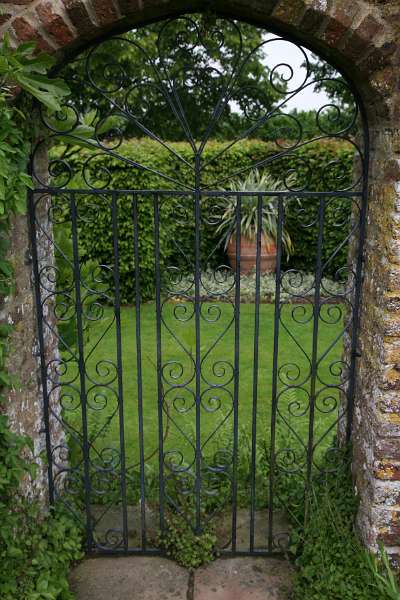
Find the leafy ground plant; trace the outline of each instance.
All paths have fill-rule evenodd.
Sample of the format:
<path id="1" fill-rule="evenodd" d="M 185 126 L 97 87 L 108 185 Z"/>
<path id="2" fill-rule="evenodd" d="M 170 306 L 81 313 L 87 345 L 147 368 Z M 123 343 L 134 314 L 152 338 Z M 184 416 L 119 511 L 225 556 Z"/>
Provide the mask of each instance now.
<path id="1" fill-rule="evenodd" d="M 202 289 L 207 291 L 204 295 L 211 298 L 220 297 L 234 301 L 235 295 L 234 274 L 230 271 L 214 271 L 209 269 L 201 274 Z M 314 277 L 313 273 L 292 270 L 283 275 L 280 294 L 282 302 L 294 296 L 298 298 L 304 297 L 311 297 L 315 294 Z M 254 271 L 240 277 L 240 292 L 241 302 L 248 303 L 255 302 L 256 275 Z M 274 302 L 276 289 L 275 273 L 267 273 L 260 276 L 260 302 Z M 321 297 L 342 296 L 346 290 L 347 282 L 339 281 L 323 277 L 321 284 Z M 194 280 L 194 275 L 185 275 L 179 281 L 179 286 L 182 290 L 189 289 Z"/>
<path id="2" fill-rule="evenodd" d="M 341 456 L 342 460 L 338 459 L 336 469 L 332 469 L 332 463 L 325 474 L 314 482 L 310 497 L 309 516 L 305 530 L 298 535 L 298 557 L 296 563 L 299 569 L 295 578 L 293 600 L 369 600 L 399 600 L 397 582 L 383 553 L 382 563 L 368 555 L 355 534 L 354 527 L 354 520 L 357 508 L 357 499 L 354 495 L 349 458 Z"/>
<path id="3" fill-rule="evenodd" d="M 400 584 L 398 576 L 394 572 L 391 567 L 387 553 L 386 553 L 382 543 L 379 543 L 379 554 L 376 556 L 367 553 L 367 561 L 371 571 L 375 579 L 376 584 L 382 595 L 382 598 L 386 598 L 392 600 L 400 600 Z"/>
<path id="4" fill-rule="evenodd" d="M 0 536 L 0 595 L 3 600 L 73 600 L 74 596 L 69 589 L 68 577 L 70 562 L 82 559 L 82 548 L 81 533 L 70 517 L 54 511 L 44 519 L 37 504 L 26 506 L 23 502 L 18 501 L 18 510 L 14 510 L 2 524 Z"/>
<path id="5" fill-rule="evenodd" d="M 216 547 L 217 539 L 215 533 L 211 528 L 204 530 L 199 534 L 194 533 L 193 529 L 182 515 L 175 513 L 171 513 L 166 520 L 166 527 L 163 533 L 159 535 L 157 543 L 164 551 L 167 556 L 173 559 L 182 566 L 191 569 L 195 569 L 210 562 L 216 558 Z"/>

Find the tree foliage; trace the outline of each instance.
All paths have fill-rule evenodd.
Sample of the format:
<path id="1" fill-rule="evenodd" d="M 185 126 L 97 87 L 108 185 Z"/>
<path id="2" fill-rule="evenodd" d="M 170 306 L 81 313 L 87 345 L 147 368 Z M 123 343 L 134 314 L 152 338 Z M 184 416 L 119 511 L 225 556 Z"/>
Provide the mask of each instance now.
<path id="1" fill-rule="evenodd" d="M 344 79 L 338 72 L 329 62 L 321 60 L 316 57 L 310 63 L 310 71 L 314 79 L 320 81 L 316 86 L 316 91 L 323 90 L 327 95 L 330 100 L 343 110 L 348 110 L 350 106 L 354 103 L 354 98 L 352 93 L 347 84 L 342 86 L 334 84 L 333 86 L 332 81 L 345 83 Z"/>
<path id="2" fill-rule="evenodd" d="M 265 63 L 265 52 L 263 48 L 263 30 L 244 23 L 240 23 L 240 31 L 234 22 L 227 20 L 218 20 L 205 16 L 190 16 L 139 29 L 109 40 L 90 50 L 68 66 L 63 73 L 69 83 L 72 93 L 70 100 L 81 115 L 95 109 L 105 117 L 110 114 L 110 102 L 108 98 L 112 96 L 114 114 L 131 114 L 141 122 L 145 128 L 165 140 L 176 141 L 187 139 L 189 130 L 193 139 L 200 139 L 204 134 L 215 112 L 223 90 L 236 70 L 235 92 L 226 105 L 212 132 L 214 139 L 235 137 L 239 128 L 247 121 L 249 113 L 261 113 L 271 109 L 279 95 L 269 82 L 271 74 Z M 178 118 L 166 101 L 161 81 L 176 93 L 185 113 L 184 122 Z M 141 136 L 145 134 L 144 130 L 139 130 L 130 119 L 122 119 L 119 125 L 126 137 Z"/>

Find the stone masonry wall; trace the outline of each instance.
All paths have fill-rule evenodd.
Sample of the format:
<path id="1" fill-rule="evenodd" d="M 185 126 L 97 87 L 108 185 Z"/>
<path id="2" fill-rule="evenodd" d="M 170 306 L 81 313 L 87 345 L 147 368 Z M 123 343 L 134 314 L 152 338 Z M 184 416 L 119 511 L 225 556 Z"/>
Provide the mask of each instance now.
<path id="1" fill-rule="evenodd" d="M 48 501 L 48 476 L 46 450 L 46 433 L 43 415 L 43 392 L 40 365 L 40 348 L 37 334 L 36 307 L 32 282 L 32 253 L 29 244 L 29 222 L 27 217 L 19 216 L 12 223 L 10 238 L 9 259 L 13 267 L 16 281 L 14 294 L 6 297 L 0 308 L 0 317 L 14 326 L 7 361 L 8 370 L 12 379 L 12 385 L 5 408 L 9 418 L 11 427 L 18 433 L 28 435 L 33 441 L 33 458 L 39 468 L 33 483 L 26 477 L 23 483 L 23 490 L 30 497 L 34 497 L 46 505 Z M 55 380 L 58 354 L 58 343 L 53 301 L 47 300 L 44 307 L 44 316 L 50 327 L 44 328 L 46 352 L 47 377 Z M 48 217 L 48 201 L 37 214 L 41 224 L 42 235 L 37 234 L 37 245 L 39 272 L 44 265 L 50 269 L 54 259 L 53 248 L 51 243 L 52 233 L 51 223 Z M 49 402 L 50 406 L 49 427 L 53 444 L 53 460 L 61 460 L 60 454 L 64 441 L 64 434 L 58 418 L 61 409 L 59 401 L 59 387 L 52 394 Z M 47 150 L 43 149 L 37 157 L 37 169 L 44 181 L 48 171 Z"/>
<path id="2" fill-rule="evenodd" d="M 400 0 L 215 0 L 211 2 L 196 0 L 10 0 L 0 2 L 0 33 L 8 31 L 13 44 L 27 40 L 36 40 L 40 48 L 55 54 L 61 60 L 75 53 L 86 44 L 112 31 L 123 30 L 133 25 L 180 12 L 210 7 L 224 15 L 247 19 L 260 25 L 275 26 L 278 30 L 293 35 L 345 72 L 357 88 L 364 103 L 370 127 L 371 147 L 371 168 L 367 241 L 365 256 L 365 272 L 356 401 L 354 419 L 354 470 L 355 484 L 361 500 L 358 518 L 359 529 L 366 544 L 372 548 L 381 539 L 392 554 L 400 555 L 400 127 Z M 24 332 L 24 355 L 20 343 L 16 344 L 11 364 L 17 364 L 23 380 L 32 381 L 35 367 L 28 348 L 37 348 L 32 326 L 34 309 L 29 289 L 29 269 L 24 261 L 24 228 L 19 222 L 14 227 L 17 277 L 20 293 L 9 305 L 11 314 L 18 314 L 19 326 Z M 33 383 L 26 395 L 20 394 L 10 398 L 10 411 L 16 411 L 15 403 L 30 402 L 33 408 L 40 390 Z M 25 413 L 16 427 L 35 433 Z M 32 421 L 38 417 L 32 408 Z"/>

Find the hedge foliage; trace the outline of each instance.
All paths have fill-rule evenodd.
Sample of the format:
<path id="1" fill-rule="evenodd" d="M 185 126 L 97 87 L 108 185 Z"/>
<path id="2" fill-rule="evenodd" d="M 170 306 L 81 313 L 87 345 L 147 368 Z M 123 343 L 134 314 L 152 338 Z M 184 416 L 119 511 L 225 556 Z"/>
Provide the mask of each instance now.
<path id="1" fill-rule="evenodd" d="M 100 152 L 95 155 L 84 149 L 69 159 L 74 171 L 74 187 L 85 185 L 82 175 L 95 187 L 109 189 L 179 189 L 177 182 L 193 185 L 193 152 L 187 143 L 171 143 L 170 147 L 181 155 L 188 164 L 178 160 L 166 149 L 155 142 L 135 139 L 123 143 L 116 151 L 122 156 L 160 172 L 175 181 L 169 181 L 152 172 L 131 166 L 117 158 Z M 270 163 L 268 169 L 274 177 L 284 180 L 289 174 L 294 173 L 295 188 L 317 191 L 339 190 L 351 185 L 354 154 L 351 143 L 332 141 L 313 142 Z M 161 272 L 168 265 L 178 266 L 193 273 L 195 228 L 192 208 L 182 207 L 186 200 L 171 196 L 160 203 L 160 224 Z M 229 189 L 229 176 L 277 152 L 276 145 L 258 140 L 248 140 L 237 143 L 218 158 L 219 153 L 225 146 L 224 142 L 210 141 L 202 155 L 202 184 L 212 189 Z M 292 199 L 286 202 L 286 223 L 293 240 L 295 249 L 289 263 L 292 267 L 307 271 L 315 270 L 315 251 L 317 239 L 318 198 L 301 200 Z M 95 218 L 86 218 L 80 228 L 81 256 L 112 266 L 114 256 L 111 211 L 106 200 L 97 199 Z M 144 298 L 151 298 L 154 293 L 154 218 L 153 201 L 151 197 L 140 196 L 138 200 L 139 245 L 141 275 L 141 287 Z M 132 209 L 129 197 L 119 197 L 119 241 L 121 289 L 123 302 L 132 302 L 134 297 L 134 267 Z M 327 259 L 346 236 L 352 202 L 339 196 L 329 200 L 326 205 L 323 250 L 323 262 Z M 214 199 L 205 199 L 202 206 L 201 251 L 202 269 L 228 263 L 216 232 L 215 214 L 219 212 Z M 332 276 L 347 262 L 347 247 L 346 243 L 325 269 L 325 276 Z M 85 200 L 93 204 L 93 198 Z M 107 208 L 100 205 L 103 201 Z"/>

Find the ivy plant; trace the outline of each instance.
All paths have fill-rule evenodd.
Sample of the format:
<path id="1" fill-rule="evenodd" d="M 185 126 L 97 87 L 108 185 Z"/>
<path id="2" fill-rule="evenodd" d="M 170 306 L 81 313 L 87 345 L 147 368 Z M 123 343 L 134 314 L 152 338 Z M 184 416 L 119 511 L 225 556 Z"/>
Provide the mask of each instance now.
<path id="1" fill-rule="evenodd" d="M 5 600 L 51 600 L 72 598 L 68 588 L 67 572 L 70 561 L 78 559 L 81 555 L 80 532 L 67 516 L 53 511 L 43 517 L 39 504 L 26 499 L 20 492 L 21 480 L 34 480 L 37 470 L 34 461 L 28 458 L 28 452 L 33 453 L 33 442 L 26 436 L 18 435 L 10 429 L 8 418 L 2 409 L 10 382 L 6 367 L 6 357 L 9 337 L 13 327 L 3 323 L 0 327 L 0 565 L 0 597 Z M 11 265 L 7 258 L 11 218 L 26 213 L 26 190 L 33 186 L 27 171 L 31 132 L 24 114 L 21 90 L 36 98 L 48 111 L 60 111 L 63 99 L 69 92 L 64 82 L 46 76 L 55 60 L 46 54 L 36 54 L 35 43 L 25 43 L 12 50 L 8 37 L 4 36 L 0 44 L 0 294 L 2 299 L 11 293 L 13 288 L 13 273 Z"/>

